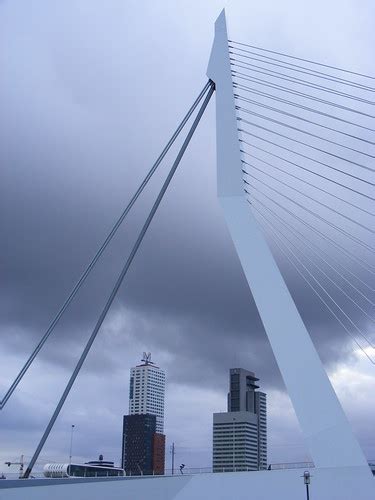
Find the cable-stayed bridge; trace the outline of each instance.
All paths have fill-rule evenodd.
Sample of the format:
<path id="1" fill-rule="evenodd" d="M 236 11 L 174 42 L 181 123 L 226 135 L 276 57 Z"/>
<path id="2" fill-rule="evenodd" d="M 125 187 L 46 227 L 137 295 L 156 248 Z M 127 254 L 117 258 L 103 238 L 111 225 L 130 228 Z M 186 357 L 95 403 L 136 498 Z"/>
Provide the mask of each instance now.
<path id="1" fill-rule="evenodd" d="M 375 156 L 373 98 L 375 77 L 284 54 L 228 38 L 225 16 L 223 11 L 216 22 L 215 37 L 208 67 L 208 81 L 65 301 L 0 403 L 2 410 L 31 365 L 129 213 L 172 145 L 191 119 L 192 124 L 109 296 L 67 385 L 24 474 L 24 479 L 29 478 L 33 468 L 127 273 L 213 94 L 216 100 L 218 196 L 237 252 L 314 463 L 314 498 L 367 500 L 375 496 L 375 483 L 363 453 L 355 437 L 329 380 L 276 261 L 282 258 L 307 286 L 369 362 L 375 364 L 374 342 L 367 328 L 374 322 L 374 216 Z M 248 498 L 251 491 L 253 498 L 302 498 L 300 470 L 272 470 L 267 471 L 202 475 L 173 478 L 167 477 L 97 481 L 3 482 L 8 498 L 23 498 L 27 487 L 27 498 L 63 498 L 70 496 L 99 498 L 105 494 L 115 498 L 141 498 L 152 494 L 162 498 Z"/>

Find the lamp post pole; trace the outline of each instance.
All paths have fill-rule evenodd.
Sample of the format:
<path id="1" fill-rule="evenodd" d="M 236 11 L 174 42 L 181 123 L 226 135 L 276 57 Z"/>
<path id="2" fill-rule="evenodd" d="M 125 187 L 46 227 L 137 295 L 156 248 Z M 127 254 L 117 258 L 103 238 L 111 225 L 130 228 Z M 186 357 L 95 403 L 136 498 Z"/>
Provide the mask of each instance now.
<path id="1" fill-rule="evenodd" d="M 173 441 L 171 448 L 172 462 L 172 475 L 174 475 L 174 466 L 175 450 L 175 445 Z"/>
<path id="2" fill-rule="evenodd" d="M 71 426 L 70 444 L 69 462 L 69 467 L 71 464 L 72 460 L 72 456 L 73 438 L 73 434 L 75 426 L 73 423 Z"/>
<path id="3" fill-rule="evenodd" d="M 304 481 L 304 483 L 306 487 L 306 496 L 307 500 L 310 500 L 309 492 L 310 478 L 310 473 L 309 471 L 305 471 L 303 475 Z"/>

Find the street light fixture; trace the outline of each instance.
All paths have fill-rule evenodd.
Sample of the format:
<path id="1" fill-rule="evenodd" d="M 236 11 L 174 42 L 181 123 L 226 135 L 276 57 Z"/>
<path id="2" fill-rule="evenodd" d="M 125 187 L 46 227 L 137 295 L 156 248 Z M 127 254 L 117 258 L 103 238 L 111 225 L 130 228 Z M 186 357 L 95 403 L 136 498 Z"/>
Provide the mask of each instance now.
<path id="1" fill-rule="evenodd" d="M 303 475 L 304 481 L 304 483 L 306 487 L 306 496 L 307 500 L 309 500 L 310 499 L 309 494 L 310 476 L 311 478 L 310 473 L 309 471 L 305 471 Z"/>

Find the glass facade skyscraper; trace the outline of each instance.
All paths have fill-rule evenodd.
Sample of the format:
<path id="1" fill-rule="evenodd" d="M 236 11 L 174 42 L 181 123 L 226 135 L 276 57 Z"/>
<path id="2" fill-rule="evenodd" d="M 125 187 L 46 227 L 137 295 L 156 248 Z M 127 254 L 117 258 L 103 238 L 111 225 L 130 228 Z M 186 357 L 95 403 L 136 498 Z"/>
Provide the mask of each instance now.
<path id="1" fill-rule="evenodd" d="M 122 458 L 122 466 L 127 475 L 145 475 L 153 473 L 153 444 L 156 427 L 156 415 L 125 415 L 123 421 L 123 435 Z"/>

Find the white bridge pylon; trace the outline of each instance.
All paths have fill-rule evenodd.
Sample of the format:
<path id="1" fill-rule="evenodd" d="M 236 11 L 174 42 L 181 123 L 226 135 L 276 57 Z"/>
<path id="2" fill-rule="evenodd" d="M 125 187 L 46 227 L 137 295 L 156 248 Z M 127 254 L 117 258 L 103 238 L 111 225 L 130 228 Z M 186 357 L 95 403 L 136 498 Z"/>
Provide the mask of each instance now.
<path id="1" fill-rule="evenodd" d="M 353 432 L 310 337 L 268 246 L 258 226 L 247 201 L 243 185 L 241 156 L 231 72 L 225 12 L 223 9 L 215 24 L 215 36 L 207 72 L 208 77 L 215 83 L 216 89 L 217 175 L 218 195 L 230 233 L 281 373 L 293 405 L 310 453 L 317 468 L 327 468 L 354 467 L 362 469 L 361 478 L 368 477 L 374 482 L 364 455 Z"/>

